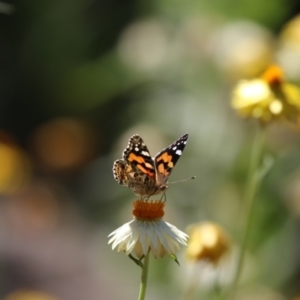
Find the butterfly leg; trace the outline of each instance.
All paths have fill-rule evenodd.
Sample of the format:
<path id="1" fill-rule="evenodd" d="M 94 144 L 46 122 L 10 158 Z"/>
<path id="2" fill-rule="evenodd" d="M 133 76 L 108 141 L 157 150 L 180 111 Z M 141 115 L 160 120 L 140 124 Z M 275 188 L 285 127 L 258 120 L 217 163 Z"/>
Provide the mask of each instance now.
<path id="1" fill-rule="evenodd" d="M 160 199 L 160 202 L 161 200 L 164 204 L 166 201 L 166 194 L 164 191 Z"/>
<path id="2" fill-rule="evenodd" d="M 147 202 L 148 202 L 150 195 L 144 195 L 143 198 L 144 201 Z"/>

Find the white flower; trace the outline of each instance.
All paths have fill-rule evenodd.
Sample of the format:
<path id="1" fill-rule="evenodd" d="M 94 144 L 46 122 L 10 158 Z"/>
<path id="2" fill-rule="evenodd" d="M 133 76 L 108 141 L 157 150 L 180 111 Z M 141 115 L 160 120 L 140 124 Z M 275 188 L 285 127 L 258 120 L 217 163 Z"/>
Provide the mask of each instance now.
<path id="1" fill-rule="evenodd" d="M 172 255 L 180 249 L 180 244 L 186 246 L 188 235 L 178 229 L 174 226 L 162 220 L 164 203 L 160 201 L 148 201 L 138 200 L 133 203 L 134 207 L 133 213 L 134 219 L 128 223 L 125 224 L 114 231 L 109 236 L 111 238 L 108 243 L 112 243 L 112 249 L 117 248 L 118 252 L 124 251 L 128 255 L 133 252 L 139 259 L 150 251 L 155 258 L 162 257 L 166 254 Z"/>

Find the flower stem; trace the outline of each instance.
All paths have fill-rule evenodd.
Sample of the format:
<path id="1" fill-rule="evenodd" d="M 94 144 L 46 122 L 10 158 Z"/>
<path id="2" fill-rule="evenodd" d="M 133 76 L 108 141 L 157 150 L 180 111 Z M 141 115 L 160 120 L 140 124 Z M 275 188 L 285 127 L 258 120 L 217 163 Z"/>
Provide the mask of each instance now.
<path id="1" fill-rule="evenodd" d="M 247 246 L 248 246 L 249 236 L 251 229 L 254 214 L 254 210 L 256 201 L 255 195 L 263 178 L 271 166 L 271 165 L 263 171 L 260 169 L 260 165 L 265 137 L 265 127 L 260 126 L 257 130 L 252 148 L 251 156 L 250 157 L 249 170 L 246 188 L 244 199 L 246 206 L 246 223 L 244 229 L 244 235 L 241 250 L 235 275 L 229 297 L 229 299 L 234 299 L 234 298 L 242 272 Z"/>
<path id="2" fill-rule="evenodd" d="M 150 253 L 148 252 L 144 259 L 144 263 L 142 269 L 141 281 L 140 286 L 140 290 L 138 300 L 144 300 L 145 298 L 146 291 L 147 285 L 148 271 L 149 263 Z"/>

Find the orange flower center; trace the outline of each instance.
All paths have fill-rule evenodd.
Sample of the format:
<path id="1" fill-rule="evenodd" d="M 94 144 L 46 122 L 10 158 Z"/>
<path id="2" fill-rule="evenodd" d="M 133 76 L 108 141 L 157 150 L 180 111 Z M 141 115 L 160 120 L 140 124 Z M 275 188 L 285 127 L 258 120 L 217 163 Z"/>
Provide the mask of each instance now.
<path id="1" fill-rule="evenodd" d="M 283 79 L 283 72 L 282 70 L 279 66 L 275 65 L 271 65 L 262 75 L 262 79 L 266 81 L 269 85 L 279 85 L 282 83 Z"/>
<path id="2" fill-rule="evenodd" d="M 153 221 L 159 219 L 160 219 L 164 216 L 164 212 L 163 210 L 165 205 L 162 201 L 158 200 L 148 201 L 138 200 L 132 203 L 134 208 L 132 213 L 135 218 L 141 220 L 149 221 Z"/>

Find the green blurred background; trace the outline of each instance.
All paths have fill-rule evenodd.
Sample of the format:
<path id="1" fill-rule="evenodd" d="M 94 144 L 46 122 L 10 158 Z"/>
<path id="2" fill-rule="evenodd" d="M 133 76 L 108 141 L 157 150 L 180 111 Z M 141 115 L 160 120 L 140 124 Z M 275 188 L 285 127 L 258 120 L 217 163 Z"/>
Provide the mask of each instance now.
<path id="1" fill-rule="evenodd" d="M 137 133 L 143 137 L 153 155 L 187 131 L 190 136 L 188 144 L 170 179 L 174 181 L 195 175 L 198 179 L 172 185 L 167 193 L 165 220 L 183 230 L 191 223 L 207 220 L 220 224 L 232 238 L 233 248 L 238 248 L 242 238 L 241 230 L 244 220 L 242 199 L 255 123 L 239 119 L 229 106 L 233 86 L 239 79 L 256 77 L 272 62 L 280 63 L 291 82 L 300 83 L 300 22 L 289 23 L 300 11 L 299 0 L 260 1 L 256 0 L 190 1 L 76 0 L 40 1 L 0 1 L 0 8 L 0 230 L 0 299 L 24 299 L 21 290 L 40 291 L 39 299 L 81 300 L 104 299 L 137 299 L 141 271 L 124 255 L 111 250 L 107 237 L 109 233 L 131 219 L 131 202 L 136 198 L 130 190 L 119 185 L 113 180 L 112 165 L 114 160 L 120 158 L 130 136 Z M 273 124 L 269 129 L 266 149 L 275 159 L 274 167 L 261 187 L 239 299 L 295 299 L 300 296 L 300 187 L 300 147 L 299 128 Z M 147 299 L 179 299 L 187 283 L 188 267 L 182 250 L 179 267 L 170 259 L 152 260 Z M 199 282 L 199 298 L 211 299 L 205 281 Z M 229 270 L 224 281 L 231 281 Z"/>

